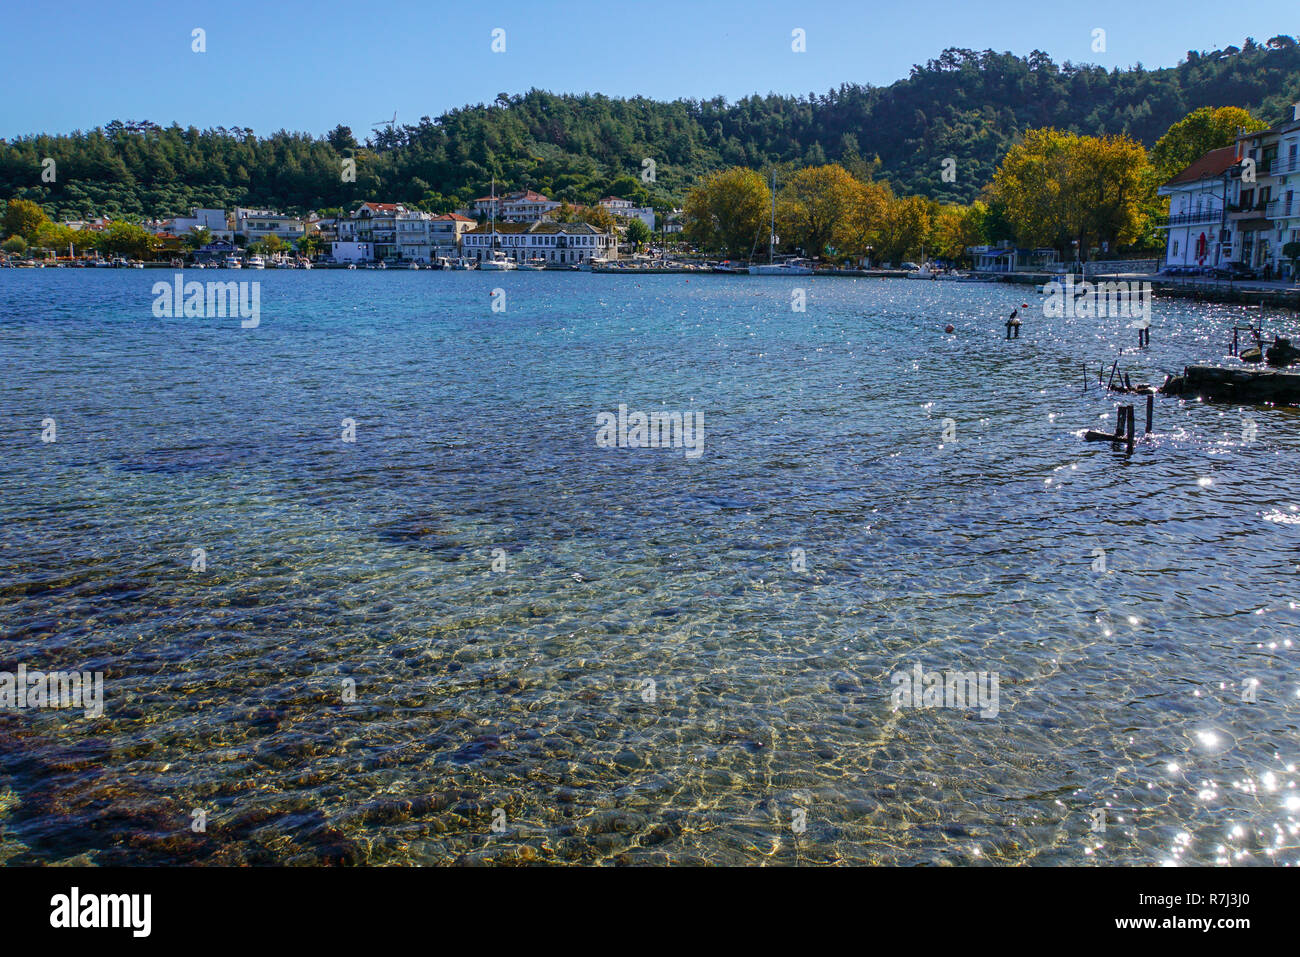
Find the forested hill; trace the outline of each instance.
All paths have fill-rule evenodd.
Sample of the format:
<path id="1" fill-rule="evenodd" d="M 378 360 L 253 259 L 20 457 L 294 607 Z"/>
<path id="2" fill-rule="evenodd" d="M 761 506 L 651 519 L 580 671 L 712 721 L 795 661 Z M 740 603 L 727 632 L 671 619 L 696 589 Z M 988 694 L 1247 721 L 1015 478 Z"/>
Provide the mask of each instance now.
<path id="1" fill-rule="evenodd" d="M 679 202 L 699 174 L 726 166 L 806 165 L 835 160 L 861 172 L 878 156 L 877 176 L 891 181 L 897 191 L 967 202 L 987 183 L 1009 144 L 1025 129 L 1049 125 L 1085 134 L 1128 133 L 1149 146 L 1172 124 L 1197 107 L 1239 105 L 1272 122 L 1290 115 L 1290 104 L 1300 100 L 1300 46 L 1288 35 L 1261 44 L 1249 39 L 1240 48 L 1190 53 L 1178 66 L 1154 70 L 1058 65 L 1038 50 L 1028 56 L 950 49 L 887 88 L 847 84 L 822 96 L 751 96 L 731 104 L 722 99 L 663 102 L 531 91 L 380 131 L 361 144 L 341 125 L 324 138 L 282 131 L 262 137 L 245 128 L 207 130 L 118 121 L 92 131 L 59 136 L 37 135 L 0 143 L 0 198 L 33 198 L 56 216 L 184 214 L 193 206 L 244 205 L 298 211 L 346 206 L 363 199 L 395 200 L 444 212 L 486 192 L 493 174 L 502 188 L 531 187 L 558 199 L 589 203 L 608 193 L 639 195 L 644 158 L 654 159 L 656 178 L 648 189 L 657 203 Z M 939 172 L 945 157 L 956 159 L 955 181 L 945 183 Z M 356 158 L 356 182 L 343 182 L 342 159 Z M 42 182 L 42 159 L 55 159 L 55 182 Z"/>

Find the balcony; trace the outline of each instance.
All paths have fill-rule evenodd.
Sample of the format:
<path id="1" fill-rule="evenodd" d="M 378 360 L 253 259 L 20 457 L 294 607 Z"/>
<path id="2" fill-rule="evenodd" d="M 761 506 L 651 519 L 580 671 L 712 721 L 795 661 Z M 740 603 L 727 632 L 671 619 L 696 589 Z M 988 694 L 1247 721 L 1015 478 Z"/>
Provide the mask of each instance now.
<path id="1" fill-rule="evenodd" d="M 1266 217 L 1271 220 L 1278 219 L 1287 219 L 1293 216 L 1300 216 L 1300 201 L 1293 200 L 1289 203 L 1283 200 L 1274 200 L 1267 205 L 1266 212 Z"/>
<path id="2" fill-rule="evenodd" d="M 1159 228 L 1168 228 L 1212 224 L 1220 222 L 1222 215 L 1222 211 L 1217 209 L 1206 209 L 1201 211 L 1185 212 L 1167 216 L 1157 217 L 1155 224 Z"/>
<path id="3" fill-rule="evenodd" d="M 1283 176 L 1295 173 L 1300 173 L 1300 157 L 1293 159 L 1278 159 L 1273 162 L 1270 174 L 1276 176 Z"/>
<path id="4" fill-rule="evenodd" d="M 1248 204 L 1237 203 L 1228 205 L 1227 209 L 1230 219 L 1243 221 L 1254 220 L 1261 220 L 1266 218 L 1267 202 L 1254 201 Z"/>

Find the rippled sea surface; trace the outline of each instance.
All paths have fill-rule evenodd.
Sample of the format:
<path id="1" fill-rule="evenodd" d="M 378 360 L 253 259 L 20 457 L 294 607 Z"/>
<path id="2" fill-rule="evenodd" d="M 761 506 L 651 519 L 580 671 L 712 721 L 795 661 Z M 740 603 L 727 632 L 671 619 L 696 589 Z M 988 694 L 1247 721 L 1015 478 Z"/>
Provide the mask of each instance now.
<path id="1" fill-rule="evenodd" d="M 1150 349 L 1139 353 L 1128 319 L 1043 319 L 1033 287 L 807 277 L 807 312 L 791 311 L 791 279 L 531 273 L 194 272 L 187 279 L 261 281 L 261 321 L 153 318 L 151 286 L 171 272 L 28 270 L 0 274 L 0 669 L 103 671 L 105 715 L 53 709 L 0 711 L 0 862 L 144 863 L 1263 864 L 1300 862 L 1300 589 L 1300 422 L 1295 411 L 1156 399 L 1154 432 L 1132 456 L 1080 440 L 1083 428 L 1114 426 L 1116 399 L 1095 388 L 1101 362 L 1145 382 L 1226 352 L 1240 308 L 1157 301 Z M 704 413 L 704 453 L 597 447 L 596 415 L 618 409 Z M 997 673 L 997 715 L 958 708 L 894 708 L 892 675 L 923 669 Z M 1001 321 L 1024 301 L 1022 338 L 1006 343 Z M 1296 330 L 1295 317 L 1267 315 L 1268 331 Z M 57 441 L 40 441 L 45 418 L 56 420 Z"/>

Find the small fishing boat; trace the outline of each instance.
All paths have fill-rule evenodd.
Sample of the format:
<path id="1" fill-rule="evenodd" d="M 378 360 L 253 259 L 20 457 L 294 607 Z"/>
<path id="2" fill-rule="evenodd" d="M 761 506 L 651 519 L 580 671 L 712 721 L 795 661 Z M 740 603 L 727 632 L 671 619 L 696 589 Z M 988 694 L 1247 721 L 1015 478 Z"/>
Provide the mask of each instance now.
<path id="1" fill-rule="evenodd" d="M 529 271 L 543 271 L 546 267 L 546 260 L 539 258 L 535 258 L 519 264 L 519 269 Z"/>

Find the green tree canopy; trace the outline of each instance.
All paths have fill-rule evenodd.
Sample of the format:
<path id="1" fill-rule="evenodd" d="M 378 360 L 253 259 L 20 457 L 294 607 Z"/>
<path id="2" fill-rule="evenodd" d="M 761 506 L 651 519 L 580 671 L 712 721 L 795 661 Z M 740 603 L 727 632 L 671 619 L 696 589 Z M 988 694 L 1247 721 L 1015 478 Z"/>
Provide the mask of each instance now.
<path id="1" fill-rule="evenodd" d="M 1151 151 L 1150 159 L 1160 183 L 1167 182 L 1197 159 L 1212 150 L 1232 145 L 1240 130 L 1252 131 L 1264 128 L 1267 124 L 1253 116 L 1249 111 L 1236 107 L 1207 107 L 1195 110 L 1174 124 L 1157 141 Z"/>

